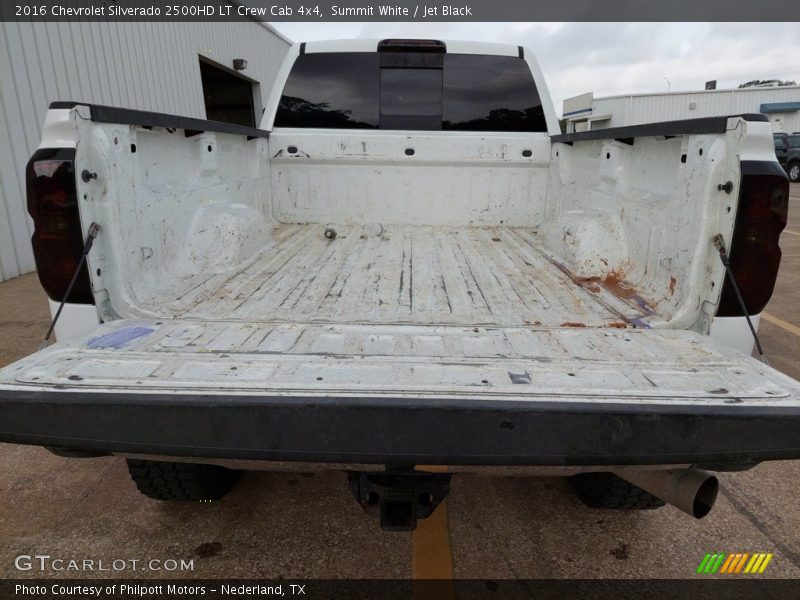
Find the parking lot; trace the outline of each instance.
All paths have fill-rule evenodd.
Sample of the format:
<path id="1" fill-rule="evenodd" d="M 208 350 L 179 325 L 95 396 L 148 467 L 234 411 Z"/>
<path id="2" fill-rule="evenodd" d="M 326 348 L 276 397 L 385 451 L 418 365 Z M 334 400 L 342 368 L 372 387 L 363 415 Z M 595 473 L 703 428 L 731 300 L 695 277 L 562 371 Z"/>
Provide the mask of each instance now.
<path id="1" fill-rule="evenodd" d="M 348 491 L 344 474 L 334 473 L 312 475 L 247 473 L 229 496 L 217 503 L 163 504 L 138 494 L 120 457 L 66 460 L 39 448 L 0 444 L 0 575 L 10 577 L 43 575 L 15 570 L 14 558 L 21 554 L 44 554 L 67 559 L 194 559 L 193 571 L 132 571 L 109 573 L 118 576 L 265 577 L 345 577 L 362 578 L 447 577 L 492 579 L 570 577 L 691 577 L 706 552 L 774 552 L 768 572 L 773 577 L 800 578 L 800 507 L 797 500 L 800 463 L 778 462 L 763 464 L 748 473 L 720 474 L 721 491 L 717 506 L 705 520 L 696 521 L 672 507 L 643 512 L 592 511 L 579 503 L 563 479 L 456 476 L 446 506 L 411 534 L 385 533 L 360 509 Z M 800 185 L 793 185 L 788 225 L 782 237 L 783 261 L 775 293 L 761 321 L 762 341 L 774 367 L 800 380 Z M 35 351 L 48 325 L 47 303 L 34 273 L 0 284 L 0 366 Z"/>

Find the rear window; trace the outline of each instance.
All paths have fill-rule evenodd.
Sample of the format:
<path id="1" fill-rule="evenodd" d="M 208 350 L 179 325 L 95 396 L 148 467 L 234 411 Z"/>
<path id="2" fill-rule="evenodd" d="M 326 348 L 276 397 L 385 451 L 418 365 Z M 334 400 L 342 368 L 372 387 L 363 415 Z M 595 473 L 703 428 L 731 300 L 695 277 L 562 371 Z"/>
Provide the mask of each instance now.
<path id="1" fill-rule="evenodd" d="M 376 53 L 317 53 L 301 55 L 296 61 L 283 91 L 275 121 L 275 127 L 328 128 L 370 128 L 381 129 L 546 132 L 547 128 L 538 92 L 526 62 L 519 57 L 452 54 L 428 55 L 411 52 L 401 56 Z"/>
<path id="2" fill-rule="evenodd" d="M 791 135 L 787 137 L 787 145 L 792 148 L 795 148 L 800 147 L 800 135 Z"/>
<path id="3" fill-rule="evenodd" d="M 295 62 L 283 92 L 275 122 L 275 126 L 318 128 L 378 128 L 378 99 L 379 84 L 376 76 L 378 68 L 378 53 L 318 53 L 301 55 Z"/>

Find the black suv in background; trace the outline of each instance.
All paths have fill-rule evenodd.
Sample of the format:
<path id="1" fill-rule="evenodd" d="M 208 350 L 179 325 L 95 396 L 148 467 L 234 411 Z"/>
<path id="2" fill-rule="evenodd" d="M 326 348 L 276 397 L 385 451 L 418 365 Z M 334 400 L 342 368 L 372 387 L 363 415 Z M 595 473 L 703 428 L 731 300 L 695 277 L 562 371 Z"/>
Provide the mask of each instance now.
<path id="1" fill-rule="evenodd" d="M 792 134 L 780 133 L 773 134 L 776 156 L 780 164 L 786 171 L 791 182 L 795 183 L 800 182 L 800 132 L 796 132 Z"/>

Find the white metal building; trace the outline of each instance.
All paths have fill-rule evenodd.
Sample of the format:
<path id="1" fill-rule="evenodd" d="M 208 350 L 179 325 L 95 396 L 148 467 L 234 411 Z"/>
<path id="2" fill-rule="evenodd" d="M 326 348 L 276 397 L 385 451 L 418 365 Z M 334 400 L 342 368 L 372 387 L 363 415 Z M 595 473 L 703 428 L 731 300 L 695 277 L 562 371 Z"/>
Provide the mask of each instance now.
<path id="1" fill-rule="evenodd" d="M 31 245 L 32 223 L 26 211 L 24 171 L 28 159 L 39 143 L 42 123 L 49 103 L 58 100 L 72 100 L 195 117 L 258 125 L 262 108 L 290 42 L 269 25 L 253 21 L 238 22 L 187 22 L 177 23 L 143 22 L 80 23 L 74 22 L 0 23 L 0 281 L 35 270 Z M 246 61 L 245 69 L 234 69 L 234 58 Z"/>
<path id="2" fill-rule="evenodd" d="M 800 86 L 756 87 L 735 89 L 622 95 L 596 98 L 590 93 L 565 99 L 563 105 L 563 116 L 567 121 L 567 131 L 579 131 L 663 121 L 749 113 L 766 113 L 775 132 L 789 132 L 800 131 Z"/>

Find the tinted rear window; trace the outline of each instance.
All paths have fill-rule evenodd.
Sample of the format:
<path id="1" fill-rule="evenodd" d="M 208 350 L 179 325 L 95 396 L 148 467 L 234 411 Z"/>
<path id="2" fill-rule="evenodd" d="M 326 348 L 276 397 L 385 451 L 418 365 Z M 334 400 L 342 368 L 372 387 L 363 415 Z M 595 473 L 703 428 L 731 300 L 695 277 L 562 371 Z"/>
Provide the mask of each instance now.
<path id="1" fill-rule="evenodd" d="M 447 55 L 445 59 L 444 84 L 443 128 L 451 130 L 494 131 L 543 131 L 547 129 L 539 95 L 527 64 L 520 58 L 500 56 L 465 55 Z"/>
<path id="2" fill-rule="evenodd" d="M 379 83 L 377 78 L 378 55 L 374 53 L 317 53 L 301 55 L 295 62 L 283 92 L 275 122 L 275 126 L 319 128 L 376 128 L 379 122 L 378 99 Z"/>
<path id="3" fill-rule="evenodd" d="M 788 146 L 793 148 L 800 147 L 800 135 L 791 135 L 786 138 L 788 139 L 787 140 Z"/>
<path id="4" fill-rule="evenodd" d="M 275 127 L 407 129 L 414 130 L 511 131 L 547 131 L 546 124 L 539 96 L 527 63 L 519 57 L 447 54 L 438 61 L 424 60 L 380 60 L 380 53 L 316 53 L 299 56 L 285 86 L 275 121 Z"/>

